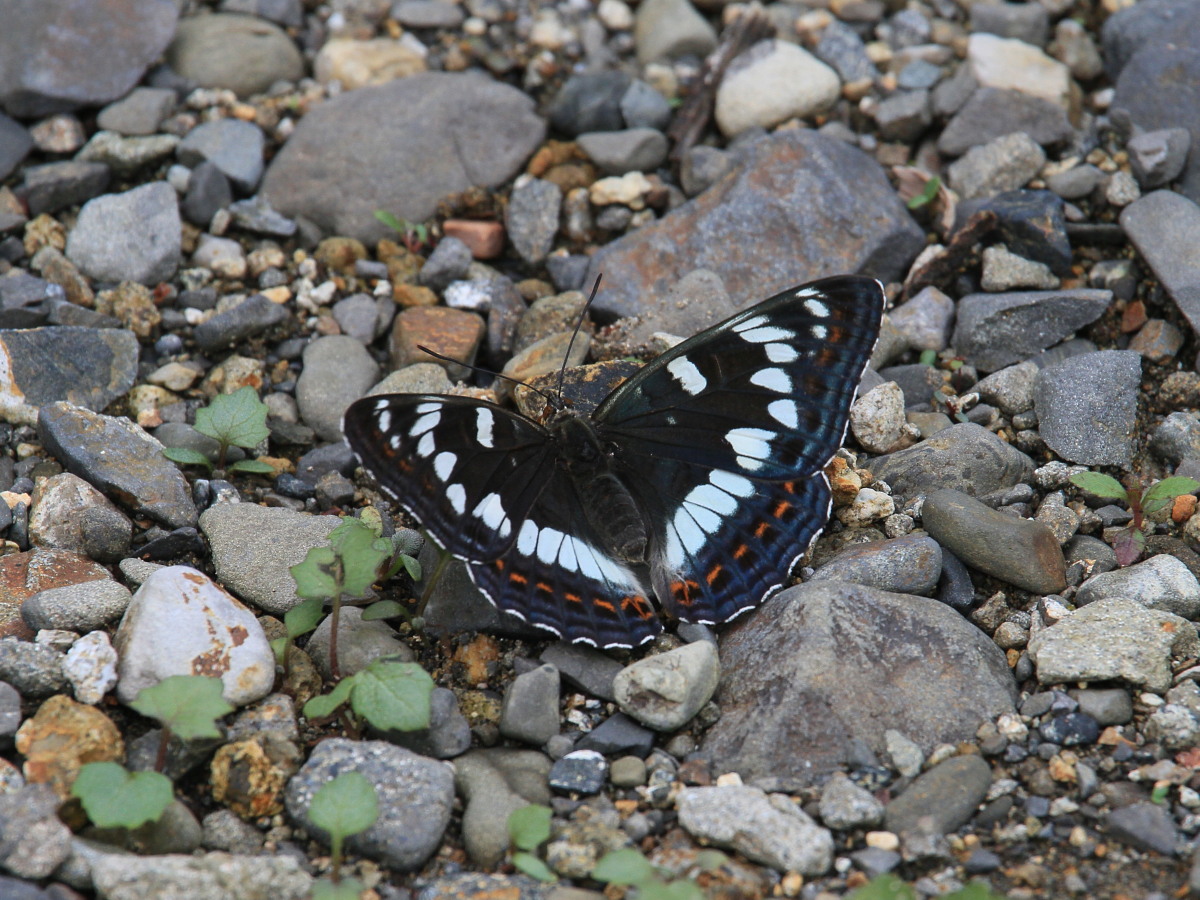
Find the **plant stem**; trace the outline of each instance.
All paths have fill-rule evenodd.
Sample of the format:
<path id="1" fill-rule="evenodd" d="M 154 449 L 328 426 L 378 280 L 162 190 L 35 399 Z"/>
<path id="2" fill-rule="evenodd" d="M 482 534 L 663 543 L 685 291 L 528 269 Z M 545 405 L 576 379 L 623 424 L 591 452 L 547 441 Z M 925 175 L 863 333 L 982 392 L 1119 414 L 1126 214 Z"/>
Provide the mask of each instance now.
<path id="1" fill-rule="evenodd" d="M 422 593 L 417 611 L 418 616 L 422 614 L 431 595 L 434 588 L 440 579 L 452 555 L 447 550 L 439 548 L 439 555 L 438 560 L 433 572 L 428 576 L 425 589 Z"/>
<path id="2" fill-rule="evenodd" d="M 332 609 L 330 617 L 330 636 L 329 651 L 330 669 L 332 680 L 336 683 L 341 677 L 338 656 L 338 636 L 340 621 L 341 600 L 339 595 L 332 600 Z"/>
<path id="3" fill-rule="evenodd" d="M 155 771 L 162 774 L 165 768 L 167 758 L 169 742 L 171 737 L 171 731 L 168 726 L 163 725 L 155 763 Z"/>

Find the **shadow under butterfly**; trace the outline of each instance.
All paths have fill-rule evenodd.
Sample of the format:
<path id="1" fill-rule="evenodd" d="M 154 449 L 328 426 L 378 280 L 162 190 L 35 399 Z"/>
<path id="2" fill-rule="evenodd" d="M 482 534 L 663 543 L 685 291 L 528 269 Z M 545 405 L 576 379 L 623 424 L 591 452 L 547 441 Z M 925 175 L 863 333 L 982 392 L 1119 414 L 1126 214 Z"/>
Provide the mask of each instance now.
<path id="1" fill-rule="evenodd" d="M 499 609 L 560 638 L 608 649 L 641 645 L 663 631 L 654 598 L 669 617 L 711 625 L 724 623 L 760 605 L 781 588 L 829 519 L 832 492 L 823 470 L 844 439 L 851 405 L 879 332 L 886 299 L 881 283 L 862 276 L 838 276 L 791 288 L 742 311 L 666 351 L 612 391 L 590 415 L 581 415 L 560 402 L 545 424 L 475 398 L 397 393 L 360 399 L 346 409 L 342 430 L 365 470 L 451 554 L 463 560 L 474 583 Z"/>

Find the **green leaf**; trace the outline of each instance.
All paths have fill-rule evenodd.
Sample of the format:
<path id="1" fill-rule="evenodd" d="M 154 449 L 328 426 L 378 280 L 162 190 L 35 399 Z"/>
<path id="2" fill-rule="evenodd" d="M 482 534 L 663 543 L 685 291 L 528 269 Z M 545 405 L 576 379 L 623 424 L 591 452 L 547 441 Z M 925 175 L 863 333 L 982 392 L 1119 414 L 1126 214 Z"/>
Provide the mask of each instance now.
<path id="1" fill-rule="evenodd" d="M 303 714 L 310 719 L 321 719 L 330 716 L 343 704 L 349 699 L 355 684 L 357 674 L 343 678 L 333 689 L 330 693 L 311 698 L 303 707 Z"/>
<path id="2" fill-rule="evenodd" d="M 132 829 L 149 822 L 157 821 L 174 798 L 172 784 L 168 778 L 158 772 L 143 772 L 131 773 L 115 762 L 94 762 L 83 765 L 71 789 L 72 796 L 79 798 L 91 821 L 100 828 L 121 827 Z"/>
<path id="3" fill-rule="evenodd" d="M 211 460 L 202 453 L 188 448 L 168 447 L 163 449 L 163 455 L 172 461 L 182 465 L 198 465 L 211 470 L 213 464 Z"/>
<path id="4" fill-rule="evenodd" d="M 1166 783 L 1158 784 L 1154 787 L 1150 796 L 1150 802 L 1161 805 L 1166 801 L 1169 793 L 1170 785 Z"/>
<path id="5" fill-rule="evenodd" d="M 721 851 L 713 849 L 705 849 L 697 853 L 695 857 L 695 862 L 696 866 L 705 871 L 715 871 L 730 863 L 729 857 Z"/>
<path id="6" fill-rule="evenodd" d="M 383 600 L 371 604 L 363 610 L 362 621 L 373 621 L 405 615 L 406 611 L 405 607 L 397 601 L 391 600 Z"/>
<path id="7" fill-rule="evenodd" d="M 422 577 L 422 567 L 417 559 L 405 553 L 399 553 L 396 558 L 396 563 L 394 567 L 398 572 L 398 567 L 403 567 L 406 572 L 414 582 L 419 582 Z"/>
<path id="8" fill-rule="evenodd" d="M 384 659 L 373 662 L 354 676 L 356 682 L 351 697 L 351 706 L 356 713 L 381 730 L 415 731 L 429 727 L 431 712 L 431 696 L 434 686 L 433 679 L 417 663 L 404 663 Z"/>
<path id="9" fill-rule="evenodd" d="M 216 396 L 210 405 L 197 411 L 195 425 L 197 430 L 219 441 L 246 448 L 254 448 L 270 435 L 266 425 L 268 409 L 259 398 L 255 388 L 245 386 L 232 393 Z"/>
<path id="10" fill-rule="evenodd" d="M 983 881 L 973 881 L 957 891 L 944 895 L 944 900 L 1006 900 L 1005 896 L 994 892 Z"/>
<path id="11" fill-rule="evenodd" d="M 591 874 L 592 878 L 598 881 L 620 885 L 642 885 L 656 874 L 654 867 L 641 852 L 629 848 L 612 851 L 604 855 L 597 863 Z"/>
<path id="12" fill-rule="evenodd" d="M 244 459 L 235 462 L 227 467 L 229 471 L 235 471 L 255 474 L 274 475 L 276 470 L 271 465 L 256 459 Z"/>
<path id="13" fill-rule="evenodd" d="M 334 837 L 342 839 L 366 830 L 374 824 L 378 817 L 377 793 L 370 781 L 359 772 L 351 771 L 342 774 L 328 782 L 315 792 L 309 807 L 309 818 L 314 824 Z"/>
<path id="14" fill-rule="evenodd" d="M 638 900 L 705 900 L 705 894 L 695 882 L 687 879 L 678 879 L 668 883 L 657 878 L 653 878 L 638 887 Z"/>
<path id="15" fill-rule="evenodd" d="M 508 818 L 507 827 L 511 843 L 519 849 L 529 851 L 535 850 L 550 837 L 551 829 L 552 810 L 547 805 L 531 804 L 513 811 Z"/>
<path id="16" fill-rule="evenodd" d="M 939 177 L 935 175 L 927 180 L 921 193 L 911 198 L 907 203 L 907 208 L 911 210 L 915 210 L 929 204 L 936 198 L 941 186 L 941 181 Z"/>
<path id="17" fill-rule="evenodd" d="M 912 888 L 895 875 L 883 874 L 849 894 L 846 900 L 915 900 L 915 894 Z"/>
<path id="18" fill-rule="evenodd" d="M 919 357 L 919 363 L 926 366 L 933 367 L 937 365 L 938 358 L 938 354 L 937 350 L 927 349 L 922 351 Z"/>
<path id="19" fill-rule="evenodd" d="M 512 863 L 517 869 L 530 877 L 543 882 L 553 882 L 557 880 L 556 876 L 543 861 L 533 854 L 524 851 L 512 854 Z"/>
<path id="20" fill-rule="evenodd" d="M 290 641 L 288 637 L 280 637 L 268 641 L 278 665 L 284 665 L 286 662 L 286 651 Z"/>
<path id="21" fill-rule="evenodd" d="M 1200 482 L 1188 477 L 1180 476 L 1174 476 L 1163 479 L 1150 487 L 1143 493 L 1142 499 L 1144 508 L 1148 503 L 1157 501 L 1161 503 L 1182 495 L 1192 493 L 1200 488 Z"/>
<path id="22" fill-rule="evenodd" d="M 330 545 L 342 560 L 342 592 L 353 597 L 363 597 L 378 577 L 380 568 L 392 558 L 392 541 L 378 537 L 370 527 L 349 516 L 329 534 Z"/>
<path id="23" fill-rule="evenodd" d="M 395 231 L 402 232 L 406 229 L 406 222 L 387 210 L 379 209 L 373 213 L 376 220 Z"/>
<path id="24" fill-rule="evenodd" d="M 356 878 L 343 878 L 340 882 L 336 883 L 326 877 L 313 882 L 311 900 L 358 900 L 366 888 L 365 884 Z"/>
<path id="25" fill-rule="evenodd" d="M 1098 497 L 1126 500 L 1128 499 L 1127 491 L 1116 479 L 1102 473 L 1090 472 L 1079 472 L 1070 476 L 1069 481 L 1078 487 Z"/>
<path id="26" fill-rule="evenodd" d="M 327 546 L 311 547 L 303 561 L 289 568 L 290 573 L 296 583 L 298 596 L 305 599 L 331 600 L 340 597 L 340 585 L 334 570 L 337 560 L 337 556 L 332 547 Z"/>
<path id="27" fill-rule="evenodd" d="M 165 678 L 157 684 L 142 690 L 130 706 L 142 715 L 156 719 L 182 740 L 222 737 L 215 721 L 231 712 L 236 708 L 223 698 L 223 685 L 220 678 L 192 675 L 176 675 Z"/>
<path id="28" fill-rule="evenodd" d="M 284 614 L 284 622 L 289 638 L 295 638 L 314 630 L 323 617 L 323 600 L 318 597 L 313 597 L 304 600 Z"/>

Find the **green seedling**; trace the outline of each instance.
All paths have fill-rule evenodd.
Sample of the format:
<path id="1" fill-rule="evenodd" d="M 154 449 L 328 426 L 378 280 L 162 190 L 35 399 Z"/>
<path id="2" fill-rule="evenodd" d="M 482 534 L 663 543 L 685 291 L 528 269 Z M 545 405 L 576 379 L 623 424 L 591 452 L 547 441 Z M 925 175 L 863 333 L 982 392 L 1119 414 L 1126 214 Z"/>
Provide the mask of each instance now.
<path id="1" fill-rule="evenodd" d="M 432 678 L 418 664 L 378 658 L 359 672 L 341 679 L 330 693 L 313 698 L 304 705 L 304 715 L 311 719 L 325 718 L 339 711 L 346 703 L 354 714 L 381 731 L 414 731 L 429 728 L 431 716 L 431 697 L 434 686 Z"/>
<path id="2" fill-rule="evenodd" d="M 629 848 L 609 852 L 600 859 L 591 874 L 592 879 L 614 885 L 636 887 L 639 900 L 704 900 L 706 894 L 692 877 L 672 877 L 668 870 L 653 865 L 640 851 Z M 721 851 L 707 850 L 698 854 L 693 868 L 703 872 L 717 869 L 729 861 Z"/>
<path id="3" fill-rule="evenodd" d="M 941 188 L 941 181 L 939 177 L 935 175 L 929 178 L 925 183 L 921 192 L 907 201 L 907 208 L 914 211 L 930 204 L 936 199 Z"/>
<path id="4" fill-rule="evenodd" d="M 197 431 L 217 441 L 219 446 L 216 468 L 225 470 L 228 451 L 233 446 L 249 449 L 255 448 L 270 435 L 266 422 L 268 410 L 252 386 L 245 386 L 230 394 L 217 395 L 208 406 L 197 410 L 194 425 Z M 165 448 L 163 452 L 167 458 L 182 465 L 198 465 L 211 470 L 214 464 L 203 453 L 187 448 Z M 256 474 L 274 474 L 274 469 L 266 463 L 253 459 L 241 459 L 229 465 L 227 470 Z"/>
<path id="5" fill-rule="evenodd" d="M 350 771 L 334 778 L 315 792 L 309 808 L 309 817 L 312 823 L 329 834 L 331 849 L 331 871 L 329 879 L 320 879 L 314 885 L 313 900 L 356 900 L 366 887 L 357 879 L 341 877 L 341 867 L 344 861 L 343 845 L 346 839 L 371 827 L 378 818 L 378 806 L 376 790 L 362 773 Z"/>
<path id="6" fill-rule="evenodd" d="M 341 606 L 345 597 L 363 598 L 374 583 L 392 577 L 402 569 L 416 580 L 420 578 L 421 569 L 418 561 L 409 554 L 415 551 L 410 535 L 398 533 L 389 538 L 381 537 L 382 525 L 377 512 L 365 510 L 362 519 L 346 518 L 330 533 L 328 545 L 310 549 L 304 560 L 289 569 L 303 602 L 285 616 L 286 637 L 271 642 L 278 660 L 286 664 L 287 647 L 295 638 L 315 628 L 325 603 L 331 605 L 330 660 L 334 679 L 339 677 L 337 646 Z M 364 618 L 379 618 L 404 611 L 397 603 L 381 610 L 374 604 L 364 612 Z"/>
<path id="7" fill-rule="evenodd" d="M 130 772 L 117 762 L 92 762 L 83 765 L 71 789 L 72 796 L 78 798 L 91 821 L 98 827 L 135 829 L 149 822 L 157 821 L 174 798 L 172 782 L 160 772 Z"/>
<path id="8" fill-rule="evenodd" d="M 867 884 L 857 889 L 847 896 L 846 900 L 916 900 L 917 895 L 913 888 L 893 874 L 883 874 L 873 879 Z M 1004 895 L 995 893 L 984 882 L 974 881 L 955 891 L 942 895 L 943 900 L 1005 900 Z"/>
<path id="9" fill-rule="evenodd" d="M 419 253 L 429 245 L 429 230 L 427 226 L 421 223 L 414 223 L 399 217 L 388 211 L 380 209 L 374 211 L 374 217 L 380 222 L 397 233 L 405 247 L 412 253 Z"/>
<path id="10" fill-rule="evenodd" d="M 217 720 L 233 711 L 235 707 L 223 698 L 223 683 L 217 677 L 176 675 L 165 678 L 157 684 L 142 690 L 130 705 L 137 712 L 160 723 L 162 730 L 155 769 L 160 772 L 164 768 L 169 740 L 174 735 L 185 741 L 206 738 L 221 738 Z"/>
<path id="11" fill-rule="evenodd" d="M 1144 489 L 1132 475 L 1124 486 L 1114 477 L 1094 472 L 1081 472 L 1070 476 L 1071 483 L 1095 496 L 1123 501 L 1127 504 L 1133 520 L 1118 532 L 1112 544 L 1119 565 L 1123 567 L 1136 562 L 1145 550 L 1145 520 L 1167 508 L 1177 497 L 1200 489 L 1200 482 L 1184 476 L 1168 477 Z"/>
<path id="12" fill-rule="evenodd" d="M 538 848 L 550 838 L 552 812 L 549 807 L 536 804 L 532 804 L 516 810 L 510 815 L 507 824 L 510 840 L 514 848 L 512 855 L 512 863 L 518 870 L 535 879 L 544 882 L 553 882 L 557 880 L 555 875 L 543 861 L 536 855 Z"/>

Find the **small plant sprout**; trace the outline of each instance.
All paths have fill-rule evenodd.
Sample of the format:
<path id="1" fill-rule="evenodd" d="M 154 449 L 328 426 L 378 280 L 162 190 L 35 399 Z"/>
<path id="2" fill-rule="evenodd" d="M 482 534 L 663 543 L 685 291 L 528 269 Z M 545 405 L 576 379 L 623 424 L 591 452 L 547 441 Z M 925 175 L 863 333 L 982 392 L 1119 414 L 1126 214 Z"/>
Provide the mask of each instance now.
<path id="1" fill-rule="evenodd" d="M 1200 482 L 1188 477 L 1176 476 L 1164 479 L 1143 489 L 1137 479 L 1131 475 L 1124 486 L 1114 477 L 1094 472 L 1080 472 L 1070 476 L 1071 483 L 1095 496 L 1124 501 L 1132 514 L 1132 521 L 1118 532 L 1112 544 L 1119 565 L 1125 567 L 1137 561 L 1146 547 L 1145 526 L 1146 517 L 1155 515 L 1169 506 L 1177 497 L 1200 489 Z"/>
<path id="2" fill-rule="evenodd" d="M 97 827 L 134 829 L 149 822 L 157 821 L 174 798 L 172 782 L 160 772 L 130 772 L 117 762 L 91 762 L 83 765 L 71 789 L 72 796 L 78 798 L 89 818 Z"/>
<path id="3" fill-rule="evenodd" d="M 412 253 L 419 253 L 429 244 L 429 230 L 426 225 L 419 223 L 414 223 L 399 217 L 389 211 L 383 210 L 374 210 L 374 218 L 397 233 L 405 247 Z"/>
<path id="4" fill-rule="evenodd" d="M 329 879 L 321 879 L 314 885 L 313 900 L 356 900 L 366 887 L 355 878 L 342 878 L 341 869 L 344 859 L 343 845 L 346 839 L 371 827 L 378 818 L 378 803 L 375 789 L 367 778 L 359 772 L 350 771 L 340 775 L 328 782 L 315 792 L 309 807 L 309 817 L 313 824 L 328 833 L 331 846 L 331 871 Z"/>
<path id="5" fill-rule="evenodd" d="M 330 693 L 312 698 L 303 707 L 304 715 L 311 719 L 321 719 L 332 715 L 348 702 L 351 711 L 381 731 L 414 731 L 429 728 L 431 716 L 431 697 L 434 686 L 433 680 L 418 664 L 378 658 L 358 672 L 341 679 Z"/>
<path id="6" fill-rule="evenodd" d="M 512 856 L 512 863 L 518 870 L 535 879 L 544 882 L 552 882 L 556 880 L 556 876 L 536 854 L 537 849 L 550 838 L 552 812 L 550 808 L 542 805 L 532 804 L 516 810 L 510 815 L 507 824 L 510 840 L 514 849 Z"/>
<path id="7" fill-rule="evenodd" d="M 846 900 L 916 900 L 917 894 L 912 887 L 896 876 L 889 873 L 878 876 L 865 885 L 848 894 Z M 952 892 L 941 895 L 942 900 L 1005 900 L 1004 895 L 995 893 L 982 881 L 974 881 Z"/>
<path id="8" fill-rule="evenodd" d="M 639 900 L 704 900 L 706 894 L 691 874 L 684 874 L 674 877 L 668 870 L 655 866 L 636 849 L 628 848 L 609 852 L 599 860 L 591 874 L 593 879 L 617 886 L 631 886 L 636 888 Z M 729 861 L 721 851 L 707 850 L 698 854 L 692 869 L 697 875 L 703 872 L 716 870 Z"/>
<path id="9" fill-rule="evenodd" d="M 907 208 L 911 210 L 917 210 L 932 203 L 937 197 L 942 185 L 941 179 L 935 175 L 928 177 L 921 191 L 907 201 Z"/>
<path id="10" fill-rule="evenodd" d="M 164 767 L 169 739 L 173 735 L 185 741 L 205 738 L 221 738 L 221 732 L 216 721 L 235 709 L 223 697 L 223 683 L 217 677 L 177 675 L 165 678 L 157 684 L 142 690 L 130 705 L 135 711 L 160 723 L 162 731 L 155 768 L 160 773 Z"/>
<path id="11" fill-rule="evenodd" d="M 225 470 L 228 451 L 233 446 L 252 450 L 268 438 L 269 432 L 266 426 L 267 408 L 253 387 L 245 386 L 230 394 L 219 395 L 207 406 L 196 411 L 194 428 L 199 432 L 217 441 L 219 446 L 216 468 Z M 204 454 L 189 448 L 166 448 L 163 452 L 166 457 L 182 465 L 198 465 L 211 469 L 214 465 Z M 273 474 L 275 469 L 260 460 L 242 459 L 229 464 L 228 470 L 256 474 Z"/>

